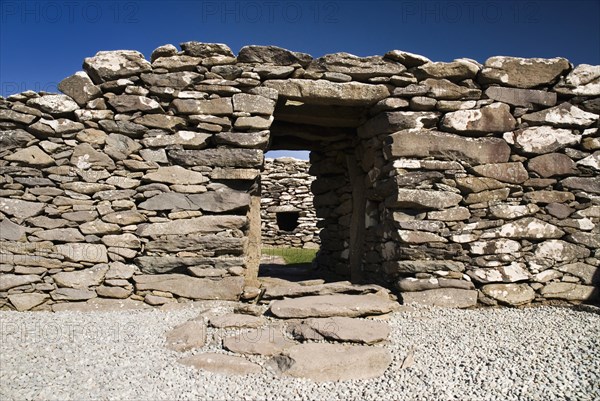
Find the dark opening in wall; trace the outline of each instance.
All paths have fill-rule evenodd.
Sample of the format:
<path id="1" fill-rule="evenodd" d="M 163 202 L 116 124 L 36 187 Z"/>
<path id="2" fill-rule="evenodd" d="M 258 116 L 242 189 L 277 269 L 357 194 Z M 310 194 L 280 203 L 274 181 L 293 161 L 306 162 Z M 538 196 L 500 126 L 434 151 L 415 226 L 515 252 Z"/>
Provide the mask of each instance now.
<path id="1" fill-rule="evenodd" d="M 280 230 L 287 231 L 293 231 L 299 226 L 298 220 L 300 215 L 299 212 L 277 212 L 276 215 L 277 225 Z"/>

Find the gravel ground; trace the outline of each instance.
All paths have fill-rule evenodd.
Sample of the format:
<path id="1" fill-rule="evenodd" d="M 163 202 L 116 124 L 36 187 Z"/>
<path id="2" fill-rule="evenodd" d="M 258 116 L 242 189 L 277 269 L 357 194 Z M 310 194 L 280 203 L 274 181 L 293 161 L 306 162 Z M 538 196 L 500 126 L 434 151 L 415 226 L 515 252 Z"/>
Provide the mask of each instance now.
<path id="1" fill-rule="evenodd" d="M 600 314 L 555 307 L 461 310 L 418 308 L 410 312 L 397 312 L 389 320 L 391 328 L 390 342 L 385 346 L 393 353 L 393 363 L 384 376 L 376 379 L 333 383 L 315 383 L 307 380 L 279 378 L 267 371 L 260 375 L 230 377 L 199 371 L 176 363 L 177 357 L 192 355 L 199 350 L 180 354 L 164 349 L 164 333 L 171 328 L 198 315 L 202 308 L 213 307 L 220 311 L 231 310 L 231 304 L 213 303 L 173 311 L 151 311 L 31 313 L 0 312 L 0 400 L 177 400 L 198 399 L 231 400 L 305 400 L 309 399 L 418 400 L 600 400 Z M 408 369 L 399 368 L 409 351 L 414 348 L 414 364 Z M 204 349 L 217 349 L 214 340 Z M 262 363 L 266 359 L 253 358 Z"/>

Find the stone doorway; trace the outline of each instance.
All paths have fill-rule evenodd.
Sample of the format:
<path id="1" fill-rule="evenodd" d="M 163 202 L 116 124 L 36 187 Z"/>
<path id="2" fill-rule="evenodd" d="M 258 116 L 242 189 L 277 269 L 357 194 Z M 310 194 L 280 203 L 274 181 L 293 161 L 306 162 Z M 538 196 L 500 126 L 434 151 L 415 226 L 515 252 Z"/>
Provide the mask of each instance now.
<path id="1" fill-rule="evenodd" d="M 366 201 L 364 183 L 366 174 L 359 163 L 361 144 L 361 140 L 357 134 L 357 127 L 363 124 L 367 117 L 367 107 L 362 105 L 321 104 L 322 99 L 311 104 L 311 99 L 294 100 L 280 94 L 274 114 L 274 119 L 271 129 L 271 138 L 268 150 L 301 150 L 310 151 L 310 165 L 309 174 L 315 178 L 309 187 L 313 197 L 314 212 L 318 221 L 320 249 L 311 265 L 297 266 L 284 272 L 271 269 L 266 273 L 265 266 L 261 266 L 260 275 L 268 274 L 285 276 L 294 281 L 319 278 L 326 281 L 347 280 L 354 282 L 363 282 L 362 270 L 365 235 L 365 217 Z M 290 227 L 296 217 L 297 210 L 287 207 L 270 210 L 277 214 L 278 224 Z"/>

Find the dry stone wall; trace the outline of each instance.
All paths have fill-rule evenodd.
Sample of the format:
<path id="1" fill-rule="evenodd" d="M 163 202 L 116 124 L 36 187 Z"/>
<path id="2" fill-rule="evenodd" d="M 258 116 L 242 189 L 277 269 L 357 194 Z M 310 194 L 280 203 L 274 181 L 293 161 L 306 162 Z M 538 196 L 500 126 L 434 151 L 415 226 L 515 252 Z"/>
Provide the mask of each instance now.
<path id="1" fill-rule="evenodd" d="M 401 51 L 361 58 L 343 52 L 318 58 L 274 47 L 246 46 L 235 56 L 226 45 L 186 42 L 180 50 L 170 44 L 154 50 L 149 62 L 137 51 L 101 51 L 83 62 L 83 70 L 60 82 L 61 94 L 25 92 L 0 100 L 0 307 L 23 310 L 56 308 L 59 303 L 104 298 L 128 298 L 156 304 L 189 299 L 235 299 L 255 295 L 260 244 L 260 174 L 265 165 L 263 151 L 283 144 L 310 150 L 313 202 L 320 229 L 319 266 L 360 282 L 379 283 L 398 290 L 404 302 L 467 307 L 477 303 L 518 305 L 544 300 L 592 301 L 598 298 L 600 255 L 600 66 L 572 65 L 565 59 L 490 58 L 483 65 L 469 58 L 441 63 Z"/>
<path id="2" fill-rule="evenodd" d="M 316 216 L 311 189 L 311 185 L 314 179 L 309 173 L 310 161 L 282 157 L 274 159 L 265 158 L 265 166 L 261 178 L 261 207 L 262 245 L 268 247 L 287 247 L 317 249 L 320 242 Z"/>

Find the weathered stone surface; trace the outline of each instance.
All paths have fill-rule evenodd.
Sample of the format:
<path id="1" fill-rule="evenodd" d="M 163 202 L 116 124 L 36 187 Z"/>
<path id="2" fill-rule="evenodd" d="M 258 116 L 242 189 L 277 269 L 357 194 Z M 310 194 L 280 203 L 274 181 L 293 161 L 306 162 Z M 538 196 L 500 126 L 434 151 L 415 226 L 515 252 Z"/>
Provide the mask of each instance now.
<path id="1" fill-rule="evenodd" d="M 208 180 L 202 173 L 186 169 L 179 166 L 169 166 L 167 167 L 161 167 L 157 170 L 146 174 L 141 178 L 147 181 L 164 183 L 169 184 L 177 184 L 192 185 L 206 183 Z"/>
<path id="2" fill-rule="evenodd" d="M 141 111 L 150 113 L 162 111 L 162 108 L 159 103 L 154 100 L 144 96 L 122 94 L 118 96 L 111 97 L 108 101 L 111 106 L 119 113 L 125 113 Z"/>
<path id="3" fill-rule="evenodd" d="M 394 233 L 394 237 L 399 239 L 401 242 L 411 244 L 418 244 L 438 242 L 446 242 L 448 241 L 444 238 L 434 233 L 419 231 L 403 230 L 399 230 Z"/>
<path id="4" fill-rule="evenodd" d="M 279 325 L 273 325 L 247 331 L 238 331 L 235 335 L 227 337 L 223 339 L 223 347 L 230 351 L 241 354 L 272 356 L 280 353 L 286 349 L 295 345 L 296 343 L 285 336 L 283 327 Z"/>
<path id="5" fill-rule="evenodd" d="M 423 273 L 441 271 L 446 271 L 463 272 L 465 268 L 464 264 L 460 262 L 448 260 L 399 260 L 401 261 L 386 262 L 382 265 L 387 274 L 410 273 Z"/>
<path id="6" fill-rule="evenodd" d="M 470 218 L 471 214 L 467 208 L 463 207 L 456 207 L 438 211 L 432 211 L 428 212 L 427 217 L 431 220 L 454 221 L 466 220 Z"/>
<path id="7" fill-rule="evenodd" d="M 511 283 L 530 279 L 530 276 L 522 264 L 514 263 L 506 266 L 502 266 L 495 268 L 488 268 L 474 269 L 469 271 L 468 274 L 472 279 L 479 283 L 491 283 L 498 282 Z"/>
<path id="8" fill-rule="evenodd" d="M 179 131 L 172 135 L 161 135 L 145 138 L 141 141 L 146 147 L 161 148 L 173 145 L 181 145 L 185 149 L 202 149 L 206 147 L 212 135 L 200 132 L 184 131 Z"/>
<path id="9" fill-rule="evenodd" d="M 440 307 L 459 308 L 467 308 L 475 306 L 477 303 L 477 291 L 475 290 L 460 289 L 456 288 L 441 288 L 437 289 L 414 292 L 402 292 L 403 304 L 416 304 Z"/>
<path id="10" fill-rule="evenodd" d="M 307 67 L 313 59 L 309 54 L 294 52 L 275 46 L 245 46 L 240 51 L 238 55 L 238 62 L 245 63 L 268 64 L 288 66 L 298 63 L 303 67 Z"/>
<path id="11" fill-rule="evenodd" d="M 565 283 L 553 282 L 549 283 L 540 290 L 540 294 L 546 298 L 562 299 L 572 301 L 589 301 L 597 299 L 600 295 L 600 292 L 597 287 L 577 284 L 573 283 Z"/>
<path id="12" fill-rule="evenodd" d="M 143 147 L 137 142 L 124 135 L 111 133 L 108 136 L 105 141 L 105 145 L 104 152 L 115 160 L 122 160 L 126 159 L 129 155 L 138 151 Z"/>
<path id="13" fill-rule="evenodd" d="M 20 150 L 10 155 L 3 157 L 7 160 L 25 164 L 33 166 L 42 167 L 53 165 L 55 163 L 54 159 L 37 146 L 32 146 L 25 149 Z"/>
<path id="14" fill-rule="evenodd" d="M 236 149 L 216 148 L 218 149 L 194 150 L 172 150 L 168 151 L 168 156 L 173 162 L 187 166 L 233 167 L 252 168 L 260 167 L 263 162 L 263 151 L 256 149 Z"/>
<path id="15" fill-rule="evenodd" d="M 542 239 L 543 238 L 559 238 L 564 235 L 564 231 L 553 225 L 545 222 L 534 217 L 526 217 L 515 221 L 504 224 L 496 230 L 498 236 L 508 238 Z"/>
<path id="16" fill-rule="evenodd" d="M 100 286 L 95 289 L 98 296 L 100 297 L 118 299 L 124 299 L 128 298 L 131 294 L 132 290 L 127 288 L 111 286 Z"/>
<path id="17" fill-rule="evenodd" d="M 378 135 L 416 128 L 416 129 L 435 128 L 439 120 L 439 113 L 431 112 L 399 111 L 381 113 L 374 117 L 358 128 L 359 137 L 368 138 Z"/>
<path id="18" fill-rule="evenodd" d="M 582 159 L 577 162 L 577 165 L 580 166 L 590 167 L 598 171 L 600 171 L 600 151 L 596 151 L 591 155 Z"/>
<path id="19" fill-rule="evenodd" d="M 522 121 L 532 125 L 550 125 L 559 128 L 568 128 L 583 129 L 588 127 L 598 121 L 599 117 L 597 114 L 586 112 L 577 107 L 566 102 L 557 106 L 533 113 L 522 115 Z"/>
<path id="20" fill-rule="evenodd" d="M 516 121 L 510 112 L 509 106 L 498 102 L 481 108 L 476 110 L 460 110 L 453 112 L 447 113 L 441 123 L 441 129 L 453 132 L 475 133 L 504 132 L 513 130 L 516 126 Z"/>
<path id="21" fill-rule="evenodd" d="M 405 66 L 399 63 L 378 56 L 364 57 L 360 57 L 347 53 L 339 53 L 329 54 L 313 60 L 307 69 L 307 72 L 334 72 L 346 74 L 357 80 L 366 80 L 373 77 L 398 75 L 406 70 Z"/>
<path id="22" fill-rule="evenodd" d="M 183 118 L 175 116 L 159 114 L 147 114 L 149 115 L 144 115 L 135 119 L 134 122 L 151 128 L 156 128 L 163 129 L 168 131 L 172 131 L 176 128 L 183 127 L 186 125 L 186 121 Z"/>
<path id="23" fill-rule="evenodd" d="M 589 256 L 590 252 L 587 248 L 564 241 L 560 240 L 547 240 L 538 245 L 535 251 L 535 256 L 539 258 L 544 258 L 552 260 L 556 262 L 566 262 L 585 258 Z"/>
<path id="24" fill-rule="evenodd" d="M 482 287 L 482 292 L 487 296 L 509 305 L 516 306 L 527 304 L 534 300 L 535 296 L 534 290 L 528 284 L 489 284 Z"/>
<path id="25" fill-rule="evenodd" d="M 556 93 L 539 90 L 523 89 L 509 88 L 497 86 L 490 86 L 485 92 L 486 96 L 494 100 L 512 105 L 530 108 L 534 108 L 534 106 L 540 106 L 551 107 L 555 105 L 557 100 Z"/>
<path id="26" fill-rule="evenodd" d="M 433 277 L 425 279 L 419 279 L 411 277 L 404 278 L 401 278 L 397 283 L 397 288 L 402 292 L 411 292 L 420 291 L 443 288 L 454 288 L 470 290 L 475 288 L 472 282 L 465 280 L 440 277 Z"/>
<path id="27" fill-rule="evenodd" d="M 528 192 L 523 195 L 523 199 L 529 202 L 534 203 L 562 203 L 576 200 L 575 199 L 575 195 L 569 192 L 559 191 L 536 191 L 532 192 Z"/>
<path id="28" fill-rule="evenodd" d="M 37 118 L 33 115 L 27 114 L 17 112 L 13 110 L 1 109 L 0 112 L 0 121 L 9 121 L 24 124 L 30 124 Z"/>
<path id="29" fill-rule="evenodd" d="M 109 268 L 108 264 L 98 264 L 96 266 L 79 271 L 65 272 L 60 272 L 52 276 L 55 282 L 59 287 L 76 288 L 86 288 L 99 285 L 102 283 Z"/>
<path id="30" fill-rule="evenodd" d="M 484 83 L 493 83 L 520 88 L 531 88 L 546 84 L 555 80 L 564 72 L 570 68 L 568 60 L 561 58 L 544 59 L 540 58 L 523 58 L 498 56 L 487 59 L 481 72 L 480 81 Z"/>
<path id="31" fill-rule="evenodd" d="M 233 95 L 233 110 L 236 112 L 244 112 L 269 116 L 273 114 L 275 107 L 275 101 L 271 99 L 258 95 L 241 93 Z"/>
<path id="32" fill-rule="evenodd" d="M 581 136 L 573 134 L 571 130 L 546 126 L 540 126 L 538 127 L 532 127 L 505 134 L 505 139 L 507 138 L 519 148 L 528 153 L 539 154 L 554 152 L 562 149 L 568 146 L 578 144 L 581 140 Z"/>
<path id="33" fill-rule="evenodd" d="M 433 157 L 453 160 L 457 158 L 462 158 L 478 164 L 491 163 L 503 163 L 508 161 L 510 156 L 510 148 L 506 142 L 499 138 L 465 138 L 457 135 L 431 130 L 417 130 L 410 129 L 397 132 L 391 135 L 386 139 L 387 145 L 384 149 L 387 158 L 402 157 Z"/>
<path id="34" fill-rule="evenodd" d="M 21 239 L 24 235 L 26 231 L 25 227 L 19 225 L 14 223 L 10 220 L 8 218 L 4 218 L 0 223 L 0 239 L 5 240 L 13 241 L 17 241 Z"/>
<path id="35" fill-rule="evenodd" d="M 198 205 L 201 210 L 209 212 L 219 213 L 231 211 L 249 207 L 251 198 L 249 194 L 231 189 L 222 188 L 214 191 L 210 191 L 200 194 L 189 195 L 188 198 L 192 203 Z"/>
<path id="36" fill-rule="evenodd" d="M 404 207 L 411 208 L 444 209 L 458 205 L 463 199 L 461 195 L 449 192 L 414 189 L 407 189 L 399 188 L 396 195 L 386 199 L 385 206 L 400 208 Z"/>
<path id="37" fill-rule="evenodd" d="M 68 243 L 64 244 L 56 245 L 56 251 L 64 256 L 67 260 L 75 262 L 83 262 L 108 263 L 107 250 L 104 245 L 83 243 Z"/>
<path id="38" fill-rule="evenodd" d="M 49 120 L 42 118 L 30 126 L 29 126 L 28 130 L 32 132 L 40 135 L 55 136 L 61 136 L 64 134 L 80 131 L 84 128 L 83 124 L 76 122 L 70 120 L 65 118 L 61 118 L 53 120 Z"/>
<path id="39" fill-rule="evenodd" d="M 134 276 L 137 290 L 155 290 L 169 292 L 175 295 L 192 299 L 204 299 L 237 300 L 242 292 L 244 281 L 243 277 L 226 277 L 220 280 L 216 281 L 208 279 L 202 279 L 180 274 L 164 274 L 162 275 L 146 275 Z"/>
<path id="40" fill-rule="evenodd" d="M 262 284 L 266 290 L 263 296 L 264 299 L 285 298 L 291 298 L 316 295 L 330 295 L 339 293 L 356 294 L 362 294 L 375 293 L 383 289 L 376 285 L 354 285 L 348 282 L 336 282 L 311 285 L 304 285 L 288 282 L 271 284 L 267 282 Z"/>
<path id="41" fill-rule="evenodd" d="M 556 267 L 558 271 L 572 275 L 581 279 L 582 283 L 587 285 L 600 284 L 600 267 L 593 266 L 585 263 L 577 262 L 563 265 Z"/>
<path id="42" fill-rule="evenodd" d="M 264 325 L 266 323 L 265 319 L 261 317 L 244 314 L 234 313 L 212 317 L 211 316 L 209 323 L 212 327 L 219 328 L 257 328 Z"/>
<path id="43" fill-rule="evenodd" d="M 121 229 L 119 225 L 115 224 L 108 223 L 100 220 L 96 220 L 82 224 L 79 228 L 82 233 L 88 235 L 94 235 L 115 234 L 120 233 Z"/>
<path id="44" fill-rule="evenodd" d="M 571 189 L 580 190 L 591 193 L 600 194 L 600 177 L 569 177 L 561 180 L 561 185 L 566 188 Z"/>
<path id="45" fill-rule="evenodd" d="M 389 90 L 383 85 L 376 85 L 356 82 L 340 83 L 336 83 L 325 80 L 287 79 L 289 80 L 269 80 L 264 83 L 265 87 L 272 88 L 278 91 L 280 97 L 293 100 L 298 100 L 310 104 L 349 106 L 369 106 L 389 96 Z"/>
<path id="46" fill-rule="evenodd" d="M 31 309 L 36 306 L 40 305 L 50 298 L 47 294 L 35 293 L 23 293 L 19 294 L 12 294 L 8 295 L 8 299 L 17 311 L 26 311 Z"/>
<path id="47" fill-rule="evenodd" d="M 259 132 L 253 132 L 245 133 L 231 132 L 219 133 L 214 136 L 214 141 L 219 145 L 227 145 L 232 147 L 251 148 L 265 150 L 269 144 L 270 136 L 270 131 L 261 131 Z M 237 122 L 239 118 L 236 122 L 236 128 L 241 128 Z"/>
<path id="48" fill-rule="evenodd" d="M 76 146 L 73 151 L 70 161 L 71 165 L 83 170 L 90 168 L 105 168 L 109 170 L 114 170 L 116 167 L 114 161 L 107 155 L 96 150 L 90 145 L 86 143 L 83 143 Z"/>
<path id="49" fill-rule="evenodd" d="M 33 283 L 40 282 L 41 278 L 36 275 L 24 275 L 6 274 L 4 273 L 0 275 L 0 291 L 5 291 L 11 288 Z"/>
<path id="50" fill-rule="evenodd" d="M 158 74 L 150 73 L 141 75 L 141 79 L 149 86 L 160 87 L 166 87 L 176 89 L 183 89 L 202 80 L 202 76 L 196 72 L 186 71 L 179 72 L 174 72 L 163 74 Z"/>
<path id="51" fill-rule="evenodd" d="M 51 298 L 55 301 L 84 301 L 97 297 L 96 291 L 87 289 L 79 288 L 60 288 L 55 290 L 50 293 Z"/>
<path id="52" fill-rule="evenodd" d="M 155 223 L 140 225 L 136 233 L 141 236 L 174 235 L 184 235 L 202 232 L 219 232 L 223 230 L 234 229 L 240 229 L 247 225 L 248 221 L 247 217 L 241 216 L 202 216 L 194 218 L 161 223 Z"/>
<path id="53" fill-rule="evenodd" d="M 249 361 L 242 357 L 238 357 L 234 356 L 216 353 L 205 353 L 180 359 L 178 362 L 184 365 L 207 371 L 214 373 L 226 375 L 241 375 L 256 374 L 260 373 L 262 369 L 260 365 Z"/>
<path id="54" fill-rule="evenodd" d="M 202 62 L 202 59 L 198 57 L 194 57 L 186 55 L 175 55 L 171 56 L 164 56 L 157 59 L 152 63 L 153 68 L 158 69 L 165 69 L 171 72 L 176 72 L 189 71 L 191 72 L 196 71 L 197 66 Z"/>
<path id="55" fill-rule="evenodd" d="M 79 106 L 83 107 L 89 101 L 102 96 L 102 91 L 96 86 L 94 84 L 88 75 L 84 71 L 79 71 L 73 75 L 62 80 L 58 85 L 58 89 L 66 95 L 72 98 Z"/>
<path id="56" fill-rule="evenodd" d="M 525 182 L 529 177 L 527 170 L 524 168 L 522 163 L 518 162 L 511 162 L 509 163 L 501 163 L 487 164 L 473 167 L 475 172 L 483 176 L 493 178 L 500 181 L 516 184 Z"/>
<path id="57" fill-rule="evenodd" d="M 509 219 L 507 220 L 528 216 L 536 213 L 541 209 L 535 205 L 518 205 L 498 204 L 490 206 L 490 213 L 495 217 L 501 219 Z"/>
<path id="58" fill-rule="evenodd" d="M 62 229 L 53 229 L 45 231 L 36 232 L 36 236 L 44 240 L 52 241 L 65 242 L 83 242 L 84 238 L 78 229 L 74 228 L 68 228 Z"/>
<path id="59" fill-rule="evenodd" d="M 581 64 L 576 67 L 563 79 L 554 87 L 555 91 L 561 94 L 585 96 L 600 96 L 600 66 L 596 66 L 585 64 Z"/>
<path id="60" fill-rule="evenodd" d="M 79 109 L 78 104 L 70 97 L 65 95 L 57 94 L 51 95 L 51 94 L 28 100 L 26 105 L 38 108 L 43 111 L 50 114 L 55 115 L 67 114 Z"/>
<path id="61" fill-rule="evenodd" d="M 205 100 L 187 99 L 175 99 L 172 103 L 172 105 L 179 114 L 205 114 L 218 116 L 223 115 L 231 115 L 233 112 L 233 106 L 230 98 L 220 98 L 216 99 Z"/>
<path id="62" fill-rule="evenodd" d="M 399 62 L 408 68 L 415 67 L 427 63 L 432 62 L 426 57 L 412 53 L 398 50 L 393 50 L 386 53 L 383 57 Z"/>
<path id="63" fill-rule="evenodd" d="M 470 244 L 470 249 L 471 253 L 479 255 L 483 255 L 504 254 L 513 254 L 517 252 L 521 249 L 521 244 L 517 241 L 506 239 L 496 239 L 498 240 L 480 241 L 474 242 Z"/>
<path id="64" fill-rule="evenodd" d="M 534 172 L 545 178 L 556 176 L 575 175 L 578 173 L 575 162 L 570 158 L 564 154 L 558 153 L 552 153 L 550 154 L 542 155 L 534 158 L 529 161 L 528 165 L 528 169 Z"/>
<path id="65" fill-rule="evenodd" d="M 382 321 L 371 320 L 346 317 L 331 317 L 329 318 L 313 318 L 304 320 L 302 323 L 321 335 L 325 338 L 336 341 L 369 344 L 373 344 L 386 340 L 390 330 L 388 324 Z"/>
<path id="66" fill-rule="evenodd" d="M 482 177 L 477 177 L 470 176 L 462 178 L 456 178 L 455 181 L 458 187 L 462 192 L 471 193 L 475 193 L 503 188 L 504 184 L 492 178 Z"/>
<path id="67" fill-rule="evenodd" d="M 275 371 L 284 376 L 309 379 L 319 382 L 352 380 L 373 378 L 382 376 L 392 361 L 389 351 L 384 348 L 354 345 L 308 343 L 295 346 L 287 350 L 281 355 L 275 357 L 267 363 Z"/>
<path id="68" fill-rule="evenodd" d="M 145 249 L 149 251 L 164 251 L 168 252 L 189 251 L 193 251 L 216 252 L 220 254 L 240 254 L 244 251 L 246 242 L 245 238 L 225 237 L 216 235 L 193 236 L 181 237 L 177 236 L 172 238 L 161 240 L 155 240 L 147 244 Z M 209 270 L 216 274 L 218 270 L 210 269 Z"/>
<path id="69" fill-rule="evenodd" d="M 24 130 L 17 129 L 15 130 L 4 130 L 0 131 L 0 149 L 6 150 L 10 150 L 16 148 L 22 148 L 26 146 L 29 142 L 35 139 L 35 137 Z"/>
<path id="70" fill-rule="evenodd" d="M 118 224 L 124 226 L 137 224 L 142 223 L 147 221 L 147 217 L 143 214 L 133 210 L 128 210 L 120 212 L 109 213 L 101 217 L 103 220 L 109 223 Z"/>
<path id="71" fill-rule="evenodd" d="M 146 200 L 137 206 L 141 209 L 148 210 L 197 210 L 201 207 L 198 204 L 192 203 L 188 197 L 184 194 L 173 192 L 166 193 L 162 193 Z"/>
<path id="72" fill-rule="evenodd" d="M 45 206 L 45 204 L 36 202 L 31 202 L 23 200 L 18 199 L 6 198 L 0 198 L 0 211 L 4 213 L 19 219 L 23 219 L 35 216 L 41 213 Z"/>
<path id="73" fill-rule="evenodd" d="M 291 299 L 277 300 L 272 303 L 270 309 L 271 313 L 280 318 L 298 318 L 339 316 L 354 317 L 383 314 L 391 312 L 397 304 L 393 301 L 377 295 L 365 294 L 367 295 L 355 295 L 337 294 L 335 295 L 311 296 Z"/>
<path id="74" fill-rule="evenodd" d="M 481 95 L 481 90 L 466 87 L 455 84 L 446 79 L 437 79 L 427 78 L 418 85 L 424 85 L 427 89 L 425 93 L 426 95 L 438 100 L 454 100 L 479 99 Z M 393 92 L 396 94 L 400 88 L 398 88 Z M 465 107 L 468 108 L 473 108 L 476 105 L 472 105 L 473 107 Z M 432 103 L 435 105 L 438 103 L 434 102 Z M 411 100 L 415 99 L 414 96 Z"/>
<path id="75" fill-rule="evenodd" d="M 111 81 L 150 71 L 151 67 L 150 63 L 144 59 L 143 55 L 137 51 L 123 50 L 115 51 L 99 51 L 94 57 L 86 58 L 83 65 L 84 69 L 96 84 L 104 82 Z"/>
<path id="76" fill-rule="evenodd" d="M 452 62 L 430 62 L 417 67 L 413 72 L 418 79 L 430 78 L 447 79 L 453 81 L 461 81 L 467 79 L 473 79 L 479 71 L 479 66 L 475 63 L 464 60 L 456 60 Z"/>
<path id="77" fill-rule="evenodd" d="M 206 339 L 206 328 L 203 322 L 197 320 L 193 320 L 184 323 L 167 332 L 166 335 L 166 347 L 171 350 L 179 352 L 184 352 L 192 349 L 204 347 Z"/>

